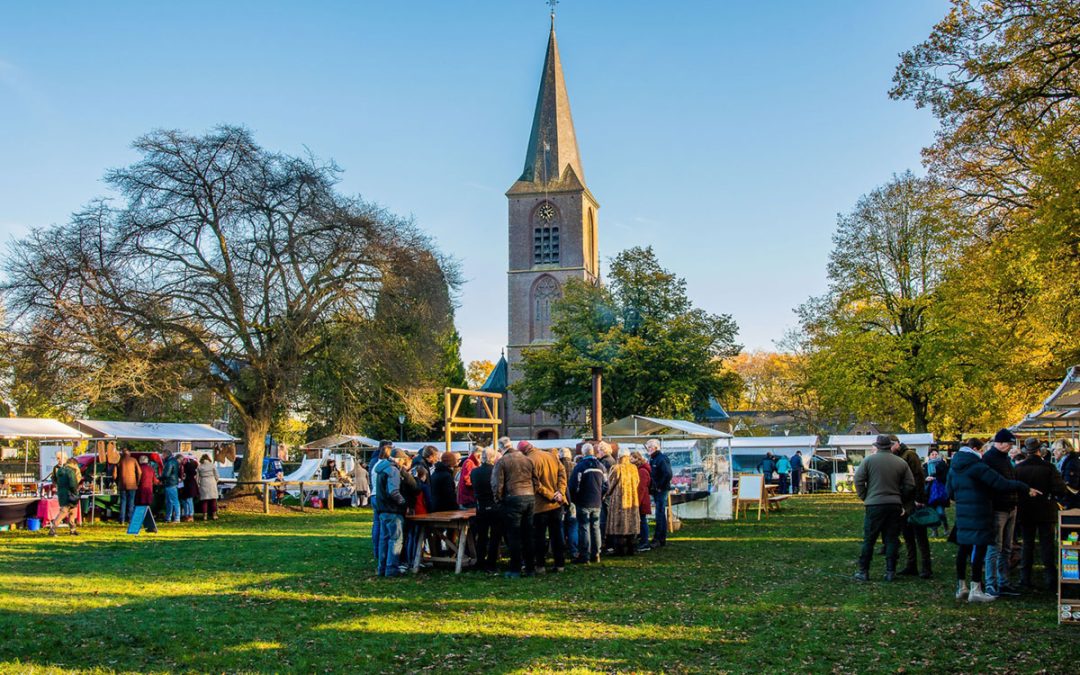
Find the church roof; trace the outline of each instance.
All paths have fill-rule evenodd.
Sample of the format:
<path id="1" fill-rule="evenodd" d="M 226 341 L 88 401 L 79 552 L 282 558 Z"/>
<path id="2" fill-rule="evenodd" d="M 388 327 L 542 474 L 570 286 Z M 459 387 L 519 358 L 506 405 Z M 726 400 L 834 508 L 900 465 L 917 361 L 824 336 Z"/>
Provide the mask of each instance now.
<path id="1" fill-rule="evenodd" d="M 730 419 L 729 415 L 723 408 L 721 404 L 714 397 L 710 395 L 706 408 L 698 413 L 698 417 L 699 421 L 716 422 Z"/>
<path id="2" fill-rule="evenodd" d="M 554 27 L 552 23 L 523 173 L 511 191 L 523 191 L 526 187 L 520 183 L 537 185 L 556 184 L 551 186 L 555 189 L 584 188 L 584 178 Z"/>
<path id="3" fill-rule="evenodd" d="M 480 391 L 492 393 L 505 393 L 508 385 L 508 364 L 504 355 L 495 366 L 484 383 L 480 388 Z"/>

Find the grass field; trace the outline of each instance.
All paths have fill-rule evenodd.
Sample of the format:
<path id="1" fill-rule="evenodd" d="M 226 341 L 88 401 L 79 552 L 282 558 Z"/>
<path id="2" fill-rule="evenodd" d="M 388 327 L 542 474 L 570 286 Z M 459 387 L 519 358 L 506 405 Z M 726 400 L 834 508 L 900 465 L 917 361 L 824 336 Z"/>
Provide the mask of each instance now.
<path id="1" fill-rule="evenodd" d="M 374 577 L 369 536 L 371 513 L 352 510 L 271 516 L 225 514 L 220 522 L 164 526 L 159 534 L 129 537 L 117 525 L 87 527 L 79 538 L 25 532 L 0 534 L 0 672 L 134 671 L 471 672 L 1032 672 L 1075 673 L 1080 671 L 1080 631 L 1056 625 L 1054 602 L 1047 593 L 975 607 L 953 601 L 952 546 L 935 540 L 936 578 L 861 585 L 849 581 L 858 547 L 862 508 L 851 498 L 820 496 L 789 500 L 786 511 L 761 522 L 688 524 L 660 551 L 525 580 L 428 570 L 417 577 L 385 580 Z M 884 562 L 875 559 L 874 577 L 880 581 Z"/>

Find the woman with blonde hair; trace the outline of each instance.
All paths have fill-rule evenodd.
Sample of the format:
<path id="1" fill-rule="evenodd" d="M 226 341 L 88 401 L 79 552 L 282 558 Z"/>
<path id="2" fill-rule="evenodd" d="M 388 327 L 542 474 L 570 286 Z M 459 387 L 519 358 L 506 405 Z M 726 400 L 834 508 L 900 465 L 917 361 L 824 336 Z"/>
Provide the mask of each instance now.
<path id="1" fill-rule="evenodd" d="M 639 499 L 638 490 L 640 480 L 638 469 L 630 460 L 630 454 L 621 452 L 608 474 L 609 487 L 605 496 L 605 504 L 607 508 L 607 517 L 605 525 L 608 546 L 614 549 L 617 555 L 633 554 L 635 550 L 635 540 L 640 531 Z"/>

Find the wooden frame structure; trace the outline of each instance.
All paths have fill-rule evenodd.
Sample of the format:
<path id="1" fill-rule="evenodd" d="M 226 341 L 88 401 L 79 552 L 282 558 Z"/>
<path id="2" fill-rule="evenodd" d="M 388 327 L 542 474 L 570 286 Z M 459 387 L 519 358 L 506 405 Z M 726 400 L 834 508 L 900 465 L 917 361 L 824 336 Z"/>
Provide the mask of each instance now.
<path id="1" fill-rule="evenodd" d="M 492 447 L 496 447 L 501 423 L 499 404 L 503 394 L 447 387 L 444 391 L 444 421 L 446 449 L 450 450 L 453 433 L 490 433 L 492 437 Z M 486 417 L 476 417 L 459 414 L 463 403 L 474 397 L 478 400 Z"/>

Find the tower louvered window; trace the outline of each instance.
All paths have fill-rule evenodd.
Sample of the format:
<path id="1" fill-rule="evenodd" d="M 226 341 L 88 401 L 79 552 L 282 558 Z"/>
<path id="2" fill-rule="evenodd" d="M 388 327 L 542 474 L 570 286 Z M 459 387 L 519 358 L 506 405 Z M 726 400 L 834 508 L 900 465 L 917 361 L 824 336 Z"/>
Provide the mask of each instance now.
<path id="1" fill-rule="evenodd" d="M 559 263 L 560 258 L 559 241 L 559 226 L 539 226 L 534 229 L 534 263 L 541 264 Z"/>

